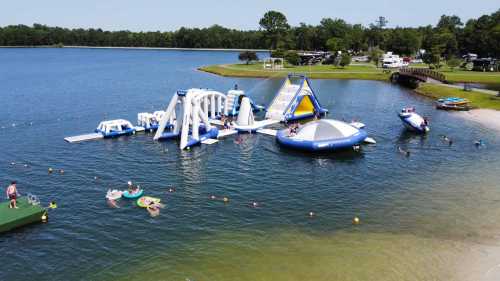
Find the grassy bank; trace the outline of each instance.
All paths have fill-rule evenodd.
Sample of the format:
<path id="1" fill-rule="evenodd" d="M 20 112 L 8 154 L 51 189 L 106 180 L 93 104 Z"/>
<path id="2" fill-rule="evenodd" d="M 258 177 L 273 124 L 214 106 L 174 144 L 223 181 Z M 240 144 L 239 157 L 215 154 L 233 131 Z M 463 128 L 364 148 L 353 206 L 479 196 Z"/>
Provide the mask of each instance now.
<path id="1" fill-rule="evenodd" d="M 426 83 L 422 83 L 415 91 L 420 94 L 426 96 L 434 98 L 451 97 L 458 97 L 465 98 L 471 101 L 471 105 L 475 108 L 484 108 L 491 109 L 500 110 L 500 97 L 498 97 L 480 92 L 474 91 L 465 91 L 459 88 L 453 88 L 443 85 Z"/>
<path id="2" fill-rule="evenodd" d="M 290 72 L 307 74 L 310 78 L 325 79 L 352 79 L 375 80 L 388 80 L 390 75 L 379 68 L 377 68 L 372 64 L 352 64 L 344 68 L 330 65 L 297 66 L 287 65 L 282 70 L 269 70 L 263 69 L 262 63 L 255 63 L 253 64 L 237 64 L 215 65 L 201 67 L 199 70 L 223 76 L 236 77 L 254 77 L 259 78 L 282 77 L 286 76 Z M 500 73 L 464 71 L 458 70 L 453 71 L 447 68 L 443 68 L 441 72 L 445 75 L 447 80 L 452 83 L 459 83 L 463 82 L 472 83 L 495 84 L 500 83 Z"/>
<path id="3" fill-rule="evenodd" d="M 327 65 L 303 66 L 287 66 L 280 70 L 269 70 L 263 69 L 262 64 L 232 64 L 230 65 L 214 65 L 201 67 L 199 70 L 227 77 L 243 77 L 266 78 L 277 78 L 284 77 L 289 73 L 302 73 L 307 74 L 309 78 L 318 79 L 351 79 L 374 80 L 388 80 L 390 75 L 370 65 L 352 65 L 344 68 Z"/>
<path id="4" fill-rule="evenodd" d="M 494 84 L 500 84 L 500 72 L 482 72 L 455 70 L 457 71 L 440 71 L 446 76 L 446 80 L 452 83 L 459 83 L 464 82 L 471 83 Z"/>

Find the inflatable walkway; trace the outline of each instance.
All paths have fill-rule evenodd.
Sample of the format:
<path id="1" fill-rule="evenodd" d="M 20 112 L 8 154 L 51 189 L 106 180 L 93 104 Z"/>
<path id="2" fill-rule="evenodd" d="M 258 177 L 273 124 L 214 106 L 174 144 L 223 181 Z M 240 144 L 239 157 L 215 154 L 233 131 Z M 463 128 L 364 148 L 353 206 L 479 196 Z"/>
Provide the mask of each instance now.
<path id="1" fill-rule="evenodd" d="M 323 115 L 328 112 L 326 109 L 322 108 L 310 85 L 309 80 L 303 75 L 294 75 L 290 74 L 285 81 L 268 108 L 266 114 L 265 118 L 284 122 L 298 120 Z"/>

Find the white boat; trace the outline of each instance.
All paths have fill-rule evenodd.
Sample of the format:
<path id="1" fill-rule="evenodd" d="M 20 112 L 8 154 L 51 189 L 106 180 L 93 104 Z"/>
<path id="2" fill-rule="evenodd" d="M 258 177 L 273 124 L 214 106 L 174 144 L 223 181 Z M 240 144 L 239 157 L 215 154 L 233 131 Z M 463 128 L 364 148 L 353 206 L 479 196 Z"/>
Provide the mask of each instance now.
<path id="1" fill-rule="evenodd" d="M 427 120 L 418 114 L 416 113 L 414 108 L 403 108 L 401 112 L 398 115 L 406 128 L 407 128 L 418 133 L 422 133 L 424 134 L 428 132 L 430 130 L 429 125 Z"/>

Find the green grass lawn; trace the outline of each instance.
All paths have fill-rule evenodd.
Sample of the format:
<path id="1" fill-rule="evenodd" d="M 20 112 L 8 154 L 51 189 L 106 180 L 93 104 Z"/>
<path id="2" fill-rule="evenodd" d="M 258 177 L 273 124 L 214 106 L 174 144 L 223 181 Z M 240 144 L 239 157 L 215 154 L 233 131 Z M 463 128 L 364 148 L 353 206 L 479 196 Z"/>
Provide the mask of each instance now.
<path id="1" fill-rule="evenodd" d="M 389 74 L 371 64 L 358 64 L 354 63 L 344 68 L 331 65 L 295 66 L 286 64 L 284 68 L 280 70 L 273 70 L 263 69 L 262 63 L 254 63 L 250 64 L 234 64 L 205 66 L 198 69 L 200 70 L 224 76 L 243 77 L 258 77 L 262 78 L 279 77 L 283 77 L 290 73 L 302 73 L 307 74 L 310 78 L 327 79 L 350 79 L 385 80 L 389 79 Z M 486 84 L 491 83 L 500 83 L 500 72 L 479 72 L 459 70 L 452 70 L 445 66 L 438 71 L 443 73 L 448 81 L 454 83 L 466 82 L 471 83 L 482 83 Z M 415 67 L 427 68 L 426 64 L 419 64 L 415 65 L 410 66 Z"/>
<path id="2" fill-rule="evenodd" d="M 223 76 L 238 77 L 258 77 L 263 78 L 284 77 L 289 73 L 304 73 L 309 77 L 315 79 L 352 79 L 375 80 L 389 80 L 389 73 L 384 73 L 381 69 L 377 69 L 374 65 L 364 64 L 353 64 L 343 68 L 330 65 L 296 66 L 286 65 L 283 69 L 277 70 L 272 70 L 264 69 L 261 63 L 248 64 L 250 65 L 242 64 L 218 65 L 207 66 L 199 68 L 199 70 Z"/>
<path id="3" fill-rule="evenodd" d="M 420 94 L 430 97 L 434 98 L 451 97 L 458 97 L 465 98 L 471 101 L 471 106 L 475 108 L 486 108 L 491 109 L 500 110 L 500 97 L 498 97 L 480 92 L 472 91 L 465 91 L 459 88 L 453 88 L 442 85 L 436 84 L 425 83 L 418 87 L 415 91 Z"/>

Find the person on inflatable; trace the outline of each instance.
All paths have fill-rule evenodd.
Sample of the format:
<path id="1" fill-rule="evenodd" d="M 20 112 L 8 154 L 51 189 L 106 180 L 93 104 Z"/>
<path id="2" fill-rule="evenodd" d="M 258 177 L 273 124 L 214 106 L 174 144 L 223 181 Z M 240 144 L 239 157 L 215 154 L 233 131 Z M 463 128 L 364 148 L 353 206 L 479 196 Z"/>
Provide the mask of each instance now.
<path id="1" fill-rule="evenodd" d="M 138 186 L 134 185 L 133 185 L 131 181 L 128 181 L 128 192 L 131 196 L 132 195 L 138 192 L 139 190 Z"/>
<path id="2" fill-rule="evenodd" d="M 148 205 L 147 210 L 151 216 L 151 217 L 155 217 L 159 215 L 160 213 L 160 209 L 164 207 L 164 205 L 160 203 L 154 201 L 150 201 Z"/>

